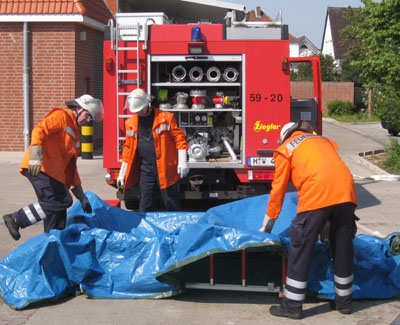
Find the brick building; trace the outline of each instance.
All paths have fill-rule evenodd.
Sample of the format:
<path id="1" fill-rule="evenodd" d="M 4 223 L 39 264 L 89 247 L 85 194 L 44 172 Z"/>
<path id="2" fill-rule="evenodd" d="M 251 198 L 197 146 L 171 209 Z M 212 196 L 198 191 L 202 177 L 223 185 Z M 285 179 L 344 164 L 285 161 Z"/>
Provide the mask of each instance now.
<path id="1" fill-rule="evenodd" d="M 30 136 L 31 129 L 54 107 L 66 107 L 64 102 L 86 93 L 101 99 L 103 92 L 102 82 L 103 56 L 102 50 L 104 27 L 113 14 L 103 0 L 55 0 L 51 1 L 39 0 L 5 0 L 0 3 L 0 147 L 0 151 L 23 151 Z M 101 125 L 95 125 L 95 137 L 101 141 Z"/>

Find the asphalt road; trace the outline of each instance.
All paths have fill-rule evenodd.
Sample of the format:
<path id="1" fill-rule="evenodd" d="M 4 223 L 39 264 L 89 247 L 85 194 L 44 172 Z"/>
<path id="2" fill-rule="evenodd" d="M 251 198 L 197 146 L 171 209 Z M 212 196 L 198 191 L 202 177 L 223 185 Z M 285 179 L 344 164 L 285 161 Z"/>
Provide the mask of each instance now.
<path id="1" fill-rule="evenodd" d="M 177 324 L 262 324 L 283 321 L 288 324 L 400 324 L 400 299 L 354 301 L 352 315 L 343 315 L 330 309 L 327 301 L 307 298 L 304 307 L 306 319 L 295 321 L 276 318 L 268 314 L 269 305 L 279 303 L 278 294 L 250 293 L 223 291 L 189 290 L 187 292 L 174 298 L 155 300 L 101 300 L 89 299 L 85 296 L 72 297 L 39 307 L 18 311 L 10 309 L 4 302 L 0 300 L 0 324 L 27 324 L 31 325 L 56 324 Z M 386 235 L 400 229 L 400 220 L 397 214 L 400 209 L 400 182 L 356 180 L 356 184 L 359 203 L 356 213 L 361 219 L 359 223 L 368 229 Z M 363 177 L 384 172 L 357 158 L 355 153 L 378 149 L 389 144 L 391 138 L 379 123 L 350 125 L 324 120 L 323 127 L 324 135 L 337 141 L 341 149 L 339 153 L 353 174 Z M 17 173 L 23 153 L 12 153 L 0 152 L 0 214 L 10 213 L 36 200 L 35 195 L 28 181 Z M 92 191 L 105 200 L 115 198 L 115 191 L 105 184 L 101 155 L 97 155 L 94 160 L 79 160 L 79 167 L 84 189 Z M 21 231 L 22 237 L 17 243 L 11 237 L 0 219 L 0 258 L 30 238 L 41 233 L 43 229 L 40 223 Z"/>

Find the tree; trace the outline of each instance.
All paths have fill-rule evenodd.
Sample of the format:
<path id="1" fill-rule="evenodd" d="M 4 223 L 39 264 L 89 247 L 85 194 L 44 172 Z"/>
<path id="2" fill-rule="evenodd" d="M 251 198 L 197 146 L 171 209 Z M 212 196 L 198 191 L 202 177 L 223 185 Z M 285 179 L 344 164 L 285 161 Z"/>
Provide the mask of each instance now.
<path id="1" fill-rule="evenodd" d="M 348 18 L 351 22 L 350 26 L 346 27 L 342 34 L 343 38 L 351 43 L 347 58 L 351 58 L 351 62 L 346 62 L 356 73 L 359 72 L 359 80 L 366 89 L 374 89 L 373 104 L 379 115 L 383 117 L 388 115 L 387 113 L 389 102 L 392 110 L 397 108 L 400 110 L 400 71 L 400 0 L 383 0 L 380 2 L 375 2 L 371 0 L 361 0 L 364 5 L 359 11 L 355 12 Z"/>
<path id="2" fill-rule="evenodd" d="M 333 57 L 330 55 L 326 55 L 320 54 L 319 57 L 320 57 L 321 67 L 321 77 L 322 81 L 333 81 L 335 80 L 336 70 L 337 69 L 335 65 Z"/>
<path id="3" fill-rule="evenodd" d="M 329 55 L 324 55 L 320 54 L 321 70 L 321 77 L 322 81 L 335 81 L 335 72 L 336 68 L 333 57 Z M 300 63 L 296 63 L 294 70 L 291 70 L 291 80 L 302 81 L 310 81 L 313 79 L 313 75 L 312 66 L 310 62 L 304 62 Z"/>

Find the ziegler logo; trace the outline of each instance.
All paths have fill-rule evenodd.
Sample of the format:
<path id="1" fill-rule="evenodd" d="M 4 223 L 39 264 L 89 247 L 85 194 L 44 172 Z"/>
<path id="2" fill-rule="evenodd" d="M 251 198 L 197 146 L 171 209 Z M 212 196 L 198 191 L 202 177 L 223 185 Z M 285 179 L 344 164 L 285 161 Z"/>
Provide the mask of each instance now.
<path id="1" fill-rule="evenodd" d="M 281 125 L 277 125 L 272 123 L 268 124 L 264 124 L 260 122 L 262 121 L 256 121 L 253 127 L 253 130 L 256 132 L 260 132 L 261 130 L 265 130 L 263 131 L 268 132 L 272 130 L 277 130 L 279 129 Z"/>

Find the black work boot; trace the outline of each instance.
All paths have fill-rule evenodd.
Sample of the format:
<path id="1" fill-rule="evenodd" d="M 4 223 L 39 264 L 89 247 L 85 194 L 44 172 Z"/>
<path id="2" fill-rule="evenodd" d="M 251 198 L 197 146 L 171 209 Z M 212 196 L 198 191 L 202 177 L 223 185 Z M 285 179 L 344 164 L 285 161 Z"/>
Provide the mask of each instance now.
<path id="1" fill-rule="evenodd" d="M 340 307 L 336 305 L 335 301 L 330 301 L 329 306 L 330 304 L 330 308 L 334 310 L 338 310 L 341 314 L 351 314 L 351 306 L 345 307 Z"/>
<path id="2" fill-rule="evenodd" d="M 303 314 L 300 310 L 300 312 L 291 311 L 287 310 L 281 305 L 277 306 L 271 306 L 269 311 L 271 315 L 277 316 L 280 317 L 286 317 L 292 319 L 301 319 L 303 318 Z"/>
<path id="3" fill-rule="evenodd" d="M 14 240 L 19 240 L 21 236 L 19 232 L 19 227 L 13 218 L 11 214 L 7 214 L 3 216 L 3 217 L 5 224 Z"/>

